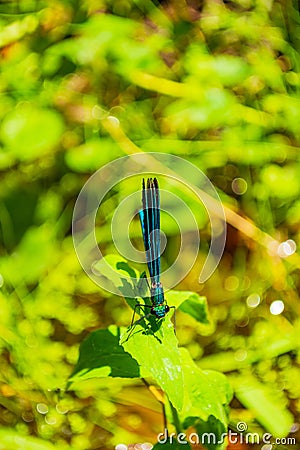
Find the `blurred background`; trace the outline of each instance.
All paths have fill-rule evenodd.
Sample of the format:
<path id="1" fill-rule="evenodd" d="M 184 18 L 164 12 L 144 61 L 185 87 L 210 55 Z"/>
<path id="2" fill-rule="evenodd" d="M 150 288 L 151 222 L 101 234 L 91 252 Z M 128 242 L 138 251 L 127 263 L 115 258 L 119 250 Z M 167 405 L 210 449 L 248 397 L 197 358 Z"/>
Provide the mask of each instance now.
<path id="1" fill-rule="evenodd" d="M 80 342 L 92 330 L 114 324 L 128 326 L 132 314 L 123 299 L 103 291 L 90 280 L 80 266 L 73 247 L 71 228 L 72 213 L 77 196 L 86 181 L 97 169 L 119 157 L 141 151 L 167 152 L 184 158 L 200 168 L 213 183 L 223 203 L 228 223 L 226 248 L 218 269 L 204 285 L 199 285 L 198 276 L 210 242 L 209 222 L 199 203 L 182 192 L 182 198 L 197 215 L 202 244 L 195 266 L 176 289 L 195 291 L 206 296 L 214 326 L 206 330 L 186 315 L 178 313 L 177 335 L 180 343 L 188 349 L 201 368 L 220 370 L 226 374 L 236 393 L 229 411 L 232 430 L 243 419 L 253 431 L 299 437 L 300 392 L 299 317 L 300 306 L 298 297 L 300 260 L 298 250 L 300 238 L 299 86 L 300 15 L 298 2 L 294 0 L 240 0 L 230 1 L 165 0 L 106 0 L 8 1 L 0 3 L 0 287 L 0 446 L 4 449 L 110 449 L 119 443 L 154 442 L 162 427 L 161 407 L 139 380 L 98 379 L 84 382 L 71 391 L 64 391 L 66 382 L 77 360 Z M 110 221 L 115 209 L 126 195 L 140 188 L 140 176 L 110 191 L 97 217 L 97 231 L 104 254 L 116 253 L 110 234 Z M 162 263 L 166 268 L 175 259 L 179 240 L 179 229 L 166 219 L 163 227 L 169 241 Z M 137 223 L 131 231 L 137 246 L 143 247 Z M 168 188 L 168 180 L 162 180 L 163 187 Z M 287 445 L 275 448 L 297 448 Z"/>

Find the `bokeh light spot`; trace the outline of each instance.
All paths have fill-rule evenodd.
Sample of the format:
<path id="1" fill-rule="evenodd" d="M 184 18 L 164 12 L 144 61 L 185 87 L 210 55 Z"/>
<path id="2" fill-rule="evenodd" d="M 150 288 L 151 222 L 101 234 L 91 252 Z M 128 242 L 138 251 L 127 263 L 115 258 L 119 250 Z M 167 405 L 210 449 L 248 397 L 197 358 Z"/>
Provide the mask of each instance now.
<path id="1" fill-rule="evenodd" d="M 248 185 L 245 179 L 238 177 L 233 180 L 231 185 L 232 189 L 232 190 L 235 194 L 240 195 L 244 194 L 247 190 Z"/>
<path id="2" fill-rule="evenodd" d="M 224 286 L 226 290 L 230 291 L 234 291 L 238 288 L 239 284 L 239 280 L 238 277 L 234 276 L 230 276 L 225 279 L 225 286 Z"/>
<path id="3" fill-rule="evenodd" d="M 300 428 L 299 423 L 294 423 L 291 427 L 290 432 L 293 433 L 297 432 L 299 429 Z"/>
<path id="4" fill-rule="evenodd" d="M 107 118 L 111 123 L 112 124 L 116 127 L 119 127 L 120 125 L 119 119 L 117 117 L 109 115 Z"/>
<path id="5" fill-rule="evenodd" d="M 291 239 L 288 240 L 279 244 L 277 251 L 277 253 L 280 257 L 284 258 L 289 256 L 295 253 L 297 247 L 295 242 Z"/>
<path id="6" fill-rule="evenodd" d="M 270 306 L 270 310 L 271 314 L 276 315 L 278 315 L 282 313 L 284 309 L 284 304 L 282 300 L 276 300 L 272 302 Z"/>
<path id="7" fill-rule="evenodd" d="M 248 296 L 246 301 L 248 306 L 248 307 L 253 308 L 257 307 L 260 304 L 261 300 L 260 296 L 256 293 L 253 293 Z"/>
<path id="8" fill-rule="evenodd" d="M 43 403 L 38 403 L 36 407 L 37 411 L 41 414 L 47 414 L 49 410 L 47 405 Z"/>

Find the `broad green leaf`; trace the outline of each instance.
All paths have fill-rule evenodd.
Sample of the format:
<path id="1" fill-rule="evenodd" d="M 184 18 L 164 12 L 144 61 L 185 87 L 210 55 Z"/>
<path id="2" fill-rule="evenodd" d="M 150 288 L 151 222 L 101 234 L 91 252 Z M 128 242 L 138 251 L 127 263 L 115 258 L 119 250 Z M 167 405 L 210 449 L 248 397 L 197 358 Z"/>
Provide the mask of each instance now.
<path id="1" fill-rule="evenodd" d="M 108 255 L 96 263 L 93 268 L 101 275 L 107 278 L 124 296 L 130 307 L 134 309 L 134 307 L 137 302 L 135 298 L 143 296 L 147 293 L 147 286 L 144 272 L 141 277 L 140 274 L 128 264 L 126 260 L 117 255 Z M 197 321 L 204 325 L 211 325 L 211 322 L 209 318 L 206 298 L 204 296 L 200 296 L 196 293 L 188 291 L 172 291 L 166 292 L 165 296 L 169 306 L 174 306 L 193 317 Z"/>
<path id="2" fill-rule="evenodd" d="M 254 376 L 250 375 L 244 376 L 231 376 L 230 380 L 232 384 L 237 398 L 245 407 L 251 411 L 258 422 L 269 432 L 275 437 L 284 437 L 288 435 L 294 421 L 293 416 L 284 404 L 278 391 L 257 381 Z"/>
<path id="3" fill-rule="evenodd" d="M 182 365 L 184 373 L 185 398 L 185 402 L 182 415 L 186 417 L 191 416 L 201 417 L 203 420 L 207 420 L 210 415 L 212 415 L 223 423 L 227 424 L 227 419 L 224 408 L 231 398 L 231 390 L 228 382 L 225 376 L 220 373 L 212 371 L 204 371 L 199 368 L 191 358 L 190 354 L 183 347 L 181 350 L 182 361 Z"/>
<path id="4" fill-rule="evenodd" d="M 138 363 L 158 384 L 167 395 L 173 406 L 178 410 L 182 409 L 183 397 L 183 382 L 180 353 L 178 347 L 178 343 L 175 334 L 173 325 L 170 319 L 170 314 L 164 320 L 158 323 L 157 319 L 153 317 L 149 318 L 149 327 L 145 328 L 144 322 L 136 323 L 132 329 L 122 335 L 120 342 L 124 348 Z"/>
<path id="5" fill-rule="evenodd" d="M 79 359 L 71 376 L 69 381 L 69 385 L 78 381 L 98 377 L 108 377 L 106 376 L 116 377 L 131 378 L 140 376 L 140 370 L 136 361 L 124 349 L 119 343 L 121 330 L 115 326 L 111 326 L 107 329 L 103 329 L 92 332 L 80 345 Z"/>
<path id="6" fill-rule="evenodd" d="M 206 297 L 197 295 L 197 293 L 188 291 L 173 291 L 173 290 L 166 293 L 166 298 L 170 306 L 174 306 L 192 317 L 196 320 L 207 329 L 211 329 L 212 323 L 209 316 Z"/>
<path id="7" fill-rule="evenodd" d="M 25 435 L 22 436 L 18 431 L 12 429 L 6 428 L 0 428 L 0 449 L 11 450 L 55 450 L 57 447 L 50 442 L 37 437 Z M 70 447 L 64 444 L 63 448 L 65 450 Z"/>
<path id="8" fill-rule="evenodd" d="M 204 324 L 209 324 L 210 322 L 208 315 L 208 311 L 206 297 L 202 296 L 191 292 L 187 299 L 180 305 L 180 310 L 188 314 L 198 321 Z"/>
<path id="9" fill-rule="evenodd" d="M 211 371 L 203 371 L 194 363 L 189 354 L 185 349 L 181 349 L 182 362 L 184 381 L 184 406 L 180 414 L 181 421 L 183 422 L 185 427 L 195 426 L 200 435 L 204 430 L 213 433 L 215 437 L 215 441 L 212 446 L 206 445 L 210 449 L 225 448 L 225 442 L 218 444 L 222 439 L 222 434 L 226 433 L 228 421 L 226 411 L 229 403 L 232 397 L 231 389 L 227 380 L 223 374 Z"/>
<path id="10" fill-rule="evenodd" d="M 128 297 L 128 302 L 133 309 L 136 301 L 133 299 L 138 296 L 138 281 L 140 278 L 139 272 L 129 266 L 126 260 L 118 255 L 111 254 L 106 256 L 93 265 L 93 270 L 97 271 L 99 275 L 104 277 L 110 283 L 126 298 Z"/>
<path id="11" fill-rule="evenodd" d="M 49 151 L 54 150 L 59 143 L 64 130 L 64 124 L 60 115 L 53 110 L 38 108 L 35 106 L 26 104 L 16 109 L 5 118 L 1 126 L 0 133 L 4 146 L 18 158 L 25 161 L 39 158 Z"/>
<path id="12" fill-rule="evenodd" d="M 126 301 L 133 310 L 135 305 L 141 301 L 141 297 L 145 297 L 147 293 L 147 286 L 144 272 L 141 277 L 137 271 L 129 266 L 126 260 L 117 255 L 108 255 L 94 265 L 94 269 L 98 271 L 100 275 L 105 276 L 124 296 Z M 169 306 L 173 306 L 190 315 L 201 324 L 208 328 L 212 325 L 209 317 L 206 298 L 204 296 L 200 296 L 196 293 L 188 291 L 168 291 L 165 295 Z M 149 298 L 144 298 L 143 303 L 149 304 Z M 124 277 L 121 276 L 123 272 Z"/>
<path id="13" fill-rule="evenodd" d="M 227 447 L 227 430 L 221 422 L 213 416 L 209 416 L 207 421 L 202 420 L 194 417 L 190 417 L 184 422 L 185 427 L 192 427 L 196 432 L 195 434 L 191 435 L 190 439 L 193 438 L 193 442 L 197 444 L 201 444 L 205 448 L 212 450 L 225 450 Z"/>

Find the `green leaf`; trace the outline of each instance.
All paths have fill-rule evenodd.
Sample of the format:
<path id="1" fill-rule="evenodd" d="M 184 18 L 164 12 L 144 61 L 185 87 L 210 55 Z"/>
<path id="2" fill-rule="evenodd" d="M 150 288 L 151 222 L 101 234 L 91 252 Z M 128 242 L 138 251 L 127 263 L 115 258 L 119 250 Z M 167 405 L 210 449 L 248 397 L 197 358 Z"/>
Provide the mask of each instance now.
<path id="1" fill-rule="evenodd" d="M 119 343 L 120 336 L 121 332 L 119 328 L 115 326 L 111 326 L 107 329 L 103 329 L 92 332 L 80 345 L 79 358 L 72 375 L 69 380 L 69 385 L 78 381 L 98 377 L 105 377 L 109 376 L 113 377 L 132 378 L 140 376 L 140 370 L 137 363 L 124 349 Z"/>
<path id="2" fill-rule="evenodd" d="M 0 134 L 5 147 L 17 157 L 21 160 L 31 160 L 40 157 L 54 148 L 59 144 L 64 128 L 64 124 L 60 115 L 53 110 L 38 108 L 35 106 L 26 104 L 16 109 L 6 117 L 1 125 Z"/>
<path id="3" fill-rule="evenodd" d="M 147 290 L 146 275 L 144 271 L 140 276 L 138 271 L 132 268 L 127 261 L 118 255 L 111 254 L 97 262 L 93 267 L 98 273 L 109 280 L 120 292 L 124 297 L 129 306 L 133 309 L 140 299 L 147 294 Z M 208 312 L 206 297 L 200 296 L 196 293 L 188 291 L 172 291 L 165 292 L 165 296 L 169 306 L 173 306 L 190 315 L 201 324 L 211 326 L 211 323 Z M 149 303 L 146 298 L 146 303 Z"/>
<path id="4" fill-rule="evenodd" d="M 196 320 L 207 329 L 211 329 L 213 324 L 212 323 L 209 316 L 206 297 L 197 295 L 197 293 L 188 291 L 173 291 L 173 290 L 166 293 L 166 297 L 167 301 L 170 306 L 174 306 L 192 317 Z"/>
<path id="5" fill-rule="evenodd" d="M 213 433 L 215 437 L 215 441 L 211 446 L 207 445 L 208 448 L 216 449 L 225 447 L 224 442 L 218 443 L 222 441 L 222 434 L 226 432 L 228 423 L 226 409 L 232 397 L 232 392 L 229 384 L 226 378 L 223 374 L 211 371 L 203 371 L 199 369 L 185 349 L 181 349 L 182 363 L 184 379 L 184 405 L 180 414 L 180 418 L 186 428 L 192 426 L 196 427 L 199 435 L 203 433 L 203 431 Z"/>
<path id="6" fill-rule="evenodd" d="M 139 280 L 140 278 L 139 272 L 129 266 L 126 260 L 118 255 L 110 254 L 103 258 L 93 265 L 93 270 L 96 270 L 98 272 L 99 276 L 103 276 L 112 285 L 126 298 L 128 297 L 128 302 L 132 308 L 136 302 L 134 298 L 138 296 L 138 288 L 136 280 Z"/>
<path id="7" fill-rule="evenodd" d="M 269 432 L 275 437 L 284 437 L 288 435 L 294 421 L 292 415 L 283 403 L 278 391 L 260 383 L 250 374 L 246 376 L 235 376 L 229 377 L 235 391 L 235 395 L 244 406 L 252 412 L 258 422 Z"/>
<path id="8" fill-rule="evenodd" d="M 124 348 L 138 363 L 144 371 L 153 378 L 167 395 L 173 406 L 178 410 L 182 409 L 183 399 L 183 382 L 180 353 L 178 347 L 178 343 L 174 332 L 174 328 L 169 314 L 164 320 L 158 323 L 156 317 L 149 317 L 149 328 L 145 330 L 145 325 L 140 322 L 135 324 L 133 329 L 126 333 L 121 338 L 121 342 Z"/>
<path id="9" fill-rule="evenodd" d="M 188 314 L 198 321 L 204 324 L 209 324 L 210 322 L 208 315 L 207 301 L 205 297 L 191 292 L 189 296 L 180 306 L 180 310 Z"/>
<path id="10" fill-rule="evenodd" d="M 227 442 L 226 440 L 227 430 L 220 421 L 213 416 L 209 416 L 207 421 L 191 417 L 186 420 L 184 424 L 187 427 L 193 427 L 196 431 L 196 436 L 198 436 L 193 439 L 196 443 L 200 442 L 202 446 L 211 450 L 222 450 L 227 448 Z"/>
<path id="11" fill-rule="evenodd" d="M 146 279 L 146 273 L 144 272 L 141 274 L 129 265 L 126 260 L 118 255 L 113 254 L 109 254 L 93 265 L 93 270 L 95 270 L 102 276 L 106 278 L 107 282 L 115 287 L 125 299 L 130 308 L 134 310 L 137 303 L 143 303 L 152 304 L 146 296 L 148 291 L 148 287 Z"/>
<path id="12" fill-rule="evenodd" d="M 203 371 L 195 364 L 187 350 L 182 348 L 181 351 L 182 361 L 182 365 L 184 373 L 185 397 L 185 404 L 182 413 L 182 415 L 186 414 L 186 417 L 191 416 L 196 416 L 206 420 L 211 414 L 226 425 L 227 419 L 223 405 L 227 405 L 232 396 L 231 389 L 226 377 L 220 373 L 212 371 Z"/>

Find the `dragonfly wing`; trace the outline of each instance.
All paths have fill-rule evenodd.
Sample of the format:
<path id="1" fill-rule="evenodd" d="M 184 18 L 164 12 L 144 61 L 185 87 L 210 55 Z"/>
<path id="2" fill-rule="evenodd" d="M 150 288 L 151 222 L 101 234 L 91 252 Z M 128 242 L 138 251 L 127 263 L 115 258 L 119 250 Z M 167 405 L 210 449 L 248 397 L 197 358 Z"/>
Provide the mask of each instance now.
<path id="1" fill-rule="evenodd" d="M 142 229 L 144 243 L 146 254 L 146 258 L 150 276 L 153 282 L 158 283 L 160 279 L 160 236 L 159 232 L 160 228 L 160 210 L 159 191 L 157 179 L 147 179 L 147 187 L 143 179 L 142 200 L 143 210 L 139 211 L 139 215 Z"/>
<path id="2" fill-rule="evenodd" d="M 153 218 L 154 228 L 152 235 L 153 254 L 154 260 L 154 268 L 155 272 L 154 277 L 154 281 L 158 283 L 160 280 L 160 200 L 158 183 L 156 178 L 154 178 L 151 191 L 152 201 L 153 206 L 152 211 Z"/>
<path id="3" fill-rule="evenodd" d="M 146 253 L 149 248 L 149 241 L 148 237 L 146 220 L 148 220 L 145 217 L 145 212 L 144 210 L 140 210 L 139 213 L 139 217 L 141 225 L 143 238 L 145 251 L 146 251 Z M 148 259 L 147 262 L 148 264 Z"/>

